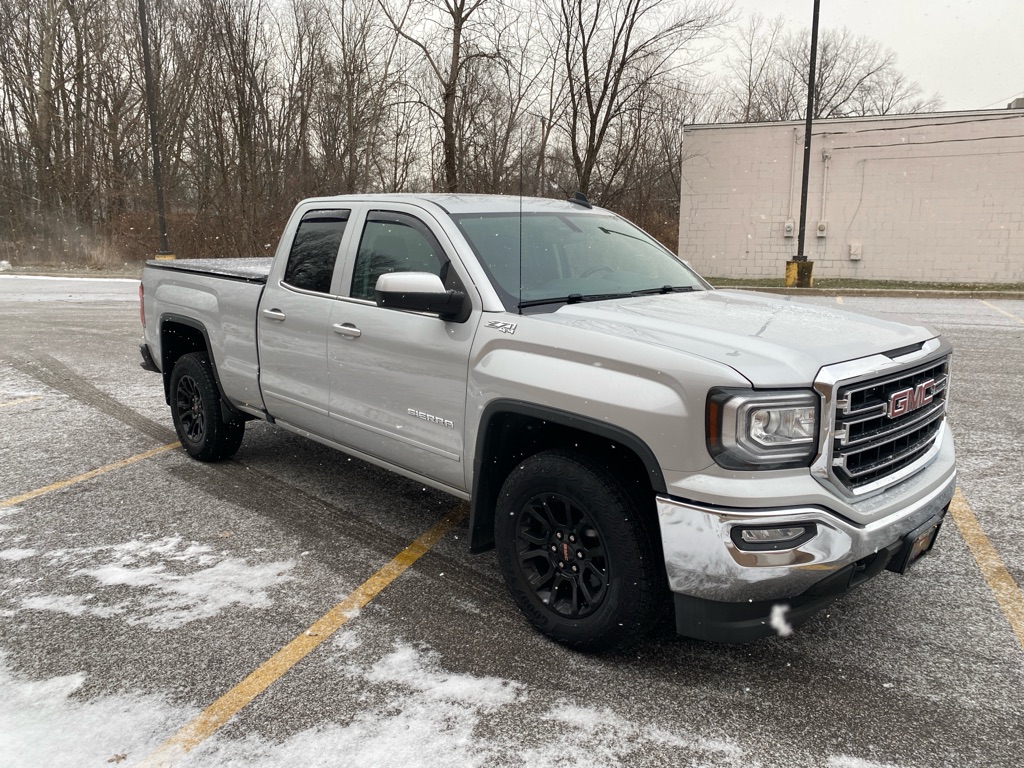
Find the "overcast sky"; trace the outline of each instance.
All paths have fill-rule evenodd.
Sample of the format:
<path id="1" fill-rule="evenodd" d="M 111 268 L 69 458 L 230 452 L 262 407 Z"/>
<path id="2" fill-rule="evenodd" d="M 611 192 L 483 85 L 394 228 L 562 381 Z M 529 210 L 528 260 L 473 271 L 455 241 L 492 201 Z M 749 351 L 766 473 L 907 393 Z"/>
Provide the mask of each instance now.
<path id="1" fill-rule="evenodd" d="M 820 29 L 847 27 L 856 34 L 868 36 L 896 52 L 898 68 L 922 86 L 925 96 L 936 92 L 943 98 L 946 110 L 1002 108 L 1015 97 L 1024 95 L 1024 0 L 820 0 Z M 758 10 L 766 17 L 785 16 L 788 29 L 810 28 L 813 12 L 813 0 L 734 0 L 736 10 L 743 18 Z"/>

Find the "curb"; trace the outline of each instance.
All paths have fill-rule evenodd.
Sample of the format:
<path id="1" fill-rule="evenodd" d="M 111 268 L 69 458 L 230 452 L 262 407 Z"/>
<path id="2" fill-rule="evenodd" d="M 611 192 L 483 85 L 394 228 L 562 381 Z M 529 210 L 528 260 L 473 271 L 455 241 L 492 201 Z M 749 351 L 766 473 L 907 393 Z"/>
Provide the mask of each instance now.
<path id="1" fill-rule="evenodd" d="M 38 277 L 74 279 L 86 278 L 91 279 L 129 279 L 140 280 L 142 271 L 141 267 L 137 270 L 84 270 L 80 271 L 66 270 L 51 270 L 24 268 L 16 269 L 0 272 L 0 276 Z"/>
<path id="2" fill-rule="evenodd" d="M 1024 292 L 1014 291 L 987 291 L 916 289 L 864 288 L 796 288 L 730 285 L 728 286 L 715 286 L 719 290 L 739 290 L 770 293 L 789 296 L 870 297 L 962 299 L 1024 300 Z"/>

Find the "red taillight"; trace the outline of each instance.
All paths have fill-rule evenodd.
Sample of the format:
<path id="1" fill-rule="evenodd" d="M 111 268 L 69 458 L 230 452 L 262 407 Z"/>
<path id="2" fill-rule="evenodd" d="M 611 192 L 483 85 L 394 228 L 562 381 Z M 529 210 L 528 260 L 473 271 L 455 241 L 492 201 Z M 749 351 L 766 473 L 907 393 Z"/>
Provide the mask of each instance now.
<path id="1" fill-rule="evenodd" d="M 146 324 L 144 302 L 144 288 L 142 283 L 140 281 L 139 288 L 139 296 L 140 318 L 142 324 L 145 329 Z"/>

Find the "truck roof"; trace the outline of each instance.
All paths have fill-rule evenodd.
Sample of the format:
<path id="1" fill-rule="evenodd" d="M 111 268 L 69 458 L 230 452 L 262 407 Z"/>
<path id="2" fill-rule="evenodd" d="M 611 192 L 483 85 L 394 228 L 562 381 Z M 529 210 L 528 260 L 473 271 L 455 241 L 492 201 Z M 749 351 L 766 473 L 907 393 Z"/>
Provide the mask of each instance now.
<path id="1" fill-rule="evenodd" d="M 381 194 L 358 194 L 316 198 L 316 202 L 329 202 L 338 203 L 347 201 L 374 202 L 405 202 L 435 205 L 450 214 L 482 213 L 553 212 L 565 212 L 584 213 L 591 210 L 581 204 L 558 199 L 508 195 L 443 193 L 385 193 Z M 594 207 L 593 212 L 608 214 L 604 210 Z"/>

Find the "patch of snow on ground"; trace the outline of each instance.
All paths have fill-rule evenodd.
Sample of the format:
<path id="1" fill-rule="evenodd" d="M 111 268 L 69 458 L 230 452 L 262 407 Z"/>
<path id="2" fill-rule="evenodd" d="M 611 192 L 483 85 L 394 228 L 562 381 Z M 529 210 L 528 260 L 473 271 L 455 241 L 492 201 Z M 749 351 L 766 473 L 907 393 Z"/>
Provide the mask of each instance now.
<path id="1" fill-rule="evenodd" d="M 394 651 L 368 669 L 349 668 L 353 674 L 388 691 L 387 703 L 358 713 L 350 723 L 321 725 L 298 734 L 278 745 L 253 736 L 238 742 L 216 737 L 190 755 L 182 765 L 258 768 L 290 765 L 349 766 L 355 767 L 391 765 L 446 768 L 492 765 L 509 750 L 506 745 L 484 743 L 473 734 L 481 717 L 524 698 L 522 684 L 498 678 L 451 673 L 442 669 L 436 654 L 398 643 Z"/>
<path id="2" fill-rule="evenodd" d="M 515 681 L 443 670 L 437 653 L 398 642 L 393 650 L 368 668 L 347 664 L 342 671 L 376 691 L 365 696 L 366 705 L 348 722 L 322 724 L 277 743 L 253 734 L 236 741 L 217 735 L 186 757 L 182 767 L 215 765 L 219 768 L 271 768 L 284 765 L 312 765 L 349 768 L 398 764 L 407 768 L 478 768 L 525 765 L 534 768 L 610 766 L 642 764 L 649 750 L 676 753 L 676 766 L 749 766 L 750 758 L 736 744 L 695 737 L 628 720 L 608 709 L 591 709 L 560 701 L 545 711 L 532 708 L 524 685 Z M 519 738 L 503 738 L 500 723 L 510 718 L 522 722 L 524 715 L 536 721 L 532 745 L 526 749 Z M 334 649 L 360 647 L 358 640 L 344 640 L 350 632 L 341 632 Z"/>
<path id="3" fill-rule="evenodd" d="M 607 708 L 595 709 L 558 701 L 543 717 L 554 726 L 545 730 L 548 742 L 523 750 L 521 763 L 536 768 L 566 768 L 599 765 L 631 765 L 643 762 L 644 750 L 653 744 L 660 750 L 667 748 L 677 750 L 675 765 L 747 766 L 751 761 L 739 746 L 729 742 L 678 733 L 644 723 L 639 724 L 626 719 Z"/>
<path id="4" fill-rule="evenodd" d="M 96 596 L 92 594 L 84 595 L 35 595 L 22 600 L 21 607 L 28 610 L 51 611 L 77 617 L 84 615 L 96 616 L 102 618 L 107 618 L 124 612 L 125 608 L 123 604 L 108 606 L 90 605 L 86 604 Z"/>
<path id="5" fill-rule="evenodd" d="M 483 615 L 483 612 L 478 604 L 477 604 L 471 600 L 454 598 L 450 602 L 450 604 L 459 609 L 472 614 L 479 615 Z"/>
<path id="6" fill-rule="evenodd" d="M 29 594 L 20 601 L 23 609 L 50 610 L 77 616 L 86 614 L 103 617 L 122 615 L 128 624 L 142 624 L 156 630 L 176 629 L 192 621 L 210 618 L 231 607 L 264 608 L 273 604 L 267 591 L 293 578 L 290 574 L 296 563 L 292 560 L 251 565 L 244 559 L 216 552 L 210 547 L 193 542 L 186 545 L 178 535 L 156 539 L 140 539 L 120 544 L 59 550 L 43 553 L 53 567 L 70 569 L 69 579 L 93 579 L 100 588 L 88 596 Z M 111 588 L 117 599 L 104 601 L 105 588 Z M 125 586 L 130 590 L 130 599 L 125 599 Z"/>
<path id="7" fill-rule="evenodd" d="M 273 604 L 265 591 L 290 578 L 286 573 L 295 563 L 284 561 L 251 566 L 240 558 L 227 558 L 215 565 L 192 573 L 178 574 L 169 571 L 163 563 L 134 569 L 114 564 L 93 569 L 83 569 L 74 574 L 93 577 L 103 586 L 123 585 L 147 590 L 138 598 L 145 615 L 132 615 L 126 618 L 129 624 L 142 624 L 154 629 L 174 629 L 192 621 L 210 618 L 231 607 L 266 608 Z"/>
<path id="8" fill-rule="evenodd" d="M 410 646 L 399 644 L 393 652 L 379 661 L 365 676 L 368 681 L 386 684 L 397 684 L 411 689 L 431 701 L 470 705 L 488 711 L 518 700 L 522 685 L 514 682 L 492 677 L 481 678 L 470 675 L 448 673 L 440 670 L 435 654 L 424 652 Z"/>
<path id="9" fill-rule="evenodd" d="M 828 768 L 898 768 L 891 764 L 874 762 L 855 757 L 843 755 L 829 757 L 826 764 Z"/>
<path id="10" fill-rule="evenodd" d="M 105 765 L 117 756 L 124 756 L 125 764 L 134 764 L 195 714 L 195 710 L 170 705 L 163 696 L 147 694 L 127 694 L 103 696 L 85 702 L 73 696 L 85 681 L 85 674 L 78 674 L 36 681 L 26 679 L 14 673 L 0 652 L 0 762 L 7 768 L 60 768 L 64 766 Z"/>
<path id="11" fill-rule="evenodd" d="M 32 549 L 12 548 L 0 551 L 0 559 L 11 561 L 20 561 L 35 556 L 38 550 Z"/>

